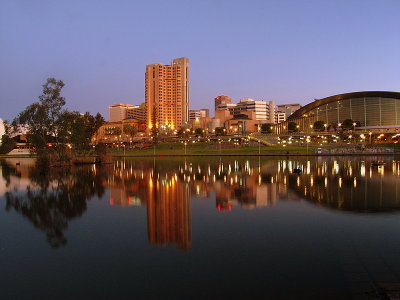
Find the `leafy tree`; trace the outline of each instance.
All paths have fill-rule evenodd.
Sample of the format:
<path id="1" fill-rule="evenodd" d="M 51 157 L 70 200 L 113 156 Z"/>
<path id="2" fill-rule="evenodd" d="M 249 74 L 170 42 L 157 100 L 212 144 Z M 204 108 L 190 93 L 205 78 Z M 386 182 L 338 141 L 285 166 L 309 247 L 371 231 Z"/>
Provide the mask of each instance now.
<path id="1" fill-rule="evenodd" d="M 203 136 L 204 134 L 204 130 L 202 128 L 199 128 L 195 129 L 195 135 L 198 136 Z"/>
<path id="2" fill-rule="evenodd" d="M 134 126 L 130 124 L 125 124 L 123 127 L 123 132 L 131 137 L 135 136 L 135 134 L 136 134 L 138 130 L 137 130 L 136 126 Z"/>
<path id="3" fill-rule="evenodd" d="M 316 121 L 313 125 L 314 130 L 317 131 L 324 131 L 325 129 L 325 122 L 323 121 Z"/>
<path id="4" fill-rule="evenodd" d="M 88 151 L 91 147 L 91 142 L 92 138 L 101 125 L 104 123 L 104 119 L 98 112 L 95 117 L 89 113 L 81 114 L 77 112 L 73 112 L 65 111 L 61 117 L 61 124 L 60 129 L 62 133 L 59 139 L 66 143 L 71 143 L 75 150 L 82 151 Z"/>
<path id="5" fill-rule="evenodd" d="M 288 125 L 288 131 L 290 132 L 294 132 L 298 131 L 297 124 L 298 123 L 293 122 L 289 122 Z"/>
<path id="6" fill-rule="evenodd" d="M 261 132 L 264 133 L 272 133 L 273 131 L 273 124 L 269 123 L 265 123 L 261 125 Z"/>
<path id="7" fill-rule="evenodd" d="M 151 117 L 152 122 L 151 120 L 152 126 L 151 131 L 151 135 L 153 139 L 153 143 L 156 144 L 158 143 L 159 132 L 158 123 L 158 119 L 157 108 L 154 104 Z"/>
<path id="8" fill-rule="evenodd" d="M 6 122 L 4 122 L 5 132 L 5 134 L 1 137 L 0 150 L 0 154 L 6 154 L 8 153 L 15 148 L 16 144 L 14 140 L 11 136 L 11 126 Z"/>
<path id="9" fill-rule="evenodd" d="M 104 122 L 103 117 L 98 113 L 95 117 L 87 113 L 82 115 L 77 112 L 70 112 L 63 109 L 65 103 L 65 98 L 61 96 L 61 91 L 64 86 L 63 82 L 54 78 L 48 78 L 46 82 L 43 86 L 43 91 L 38 101 L 30 105 L 14 119 L 13 124 L 16 127 L 23 126 L 28 128 L 27 139 L 36 149 L 38 156 L 38 164 L 43 166 L 60 163 L 65 164 L 71 163 L 73 158 L 73 154 L 69 148 L 65 146 L 65 143 L 72 143 L 77 150 L 86 150 L 90 148 L 92 137 L 98 129 Z M 48 146 L 50 144 L 55 144 L 50 150 Z"/>
<path id="10" fill-rule="evenodd" d="M 353 123 L 354 123 L 352 119 L 345 119 L 342 123 L 342 128 L 345 129 L 350 130 L 354 129 L 354 127 Z"/>
<path id="11" fill-rule="evenodd" d="M 61 116 L 64 114 L 62 109 L 65 104 L 65 98 L 61 96 L 61 90 L 64 86 L 63 82 L 54 78 L 48 78 L 46 83 L 43 86 L 43 91 L 41 96 L 39 96 L 39 102 L 36 102 L 30 105 L 22 112 L 18 116 L 13 122 L 14 126 L 23 125 L 28 125 L 28 139 L 36 148 L 39 151 L 46 148 L 47 144 L 54 141 L 58 143 L 60 136 Z"/>
<path id="12" fill-rule="evenodd" d="M 217 127 L 216 126 L 215 131 L 216 136 L 222 136 L 226 135 L 226 129 L 223 127 Z"/>

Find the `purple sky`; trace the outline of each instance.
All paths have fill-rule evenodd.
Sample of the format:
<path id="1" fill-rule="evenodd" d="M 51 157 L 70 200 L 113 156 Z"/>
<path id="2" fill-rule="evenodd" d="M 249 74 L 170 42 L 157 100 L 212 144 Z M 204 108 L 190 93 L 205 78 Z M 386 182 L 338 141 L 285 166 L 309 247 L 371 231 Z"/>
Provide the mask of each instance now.
<path id="1" fill-rule="evenodd" d="M 185 56 L 191 60 L 191 109 L 213 108 L 213 98 L 220 94 L 230 95 L 235 101 L 247 97 L 264 100 L 275 100 L 277 104 L 297 102 L 305 104 L 314 99 L 352 91 L 373 90 L 400 91 L 400 0 L 346 0 L 288 1 L 182 0 L 144 1 L 34 0 L 0 0 L 0 118 L 11 119 L 41 95 L 41 86 L 49 76 L 63 80 L 66 85 L 63 90 L 68 108 L 82 112 L 101 113 L 107 118 L 107 106 L 116 103 L 138 104 L 144 100 L 144 77 L 145 65 L 158 62 L 167 64 L 174 58 Z"/>

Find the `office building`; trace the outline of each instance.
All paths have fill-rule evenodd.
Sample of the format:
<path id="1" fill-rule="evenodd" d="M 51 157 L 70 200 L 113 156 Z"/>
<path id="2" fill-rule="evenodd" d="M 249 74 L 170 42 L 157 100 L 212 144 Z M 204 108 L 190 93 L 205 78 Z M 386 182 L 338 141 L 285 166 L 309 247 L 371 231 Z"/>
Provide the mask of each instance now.
<path id="1" fill-rule="evenodd" d="M 225 95 L 220 95 L 214 98 L 215 102 L 215 111 L 217 111 L 219 106 L 222 105 L 230 104 L 232 100 L 231 98 Z"/>
<path id="2" fill-rule="evenodd" d="M 147 114 L 147 118 L 148 130 L 155 126 L 164 129 L 175 129 L 187 123 L 189 119 L 189 58 L 175 58 L 170 65 L 166 65 L 159 63 L 148 65 L 146 66 L 145 83 L 145 99 Z"/>
<path id="3" fill-rule="evenodd" d="M 277 106 L 277 111 L 285 114 L 285 120 L 296 111 L 301 108 L 301 105 L 297 103 L 293 104 L 282 104 Z"/>
<path id="4" fill-rule="evenodd" d="M 145 103 L 143 103 L 139 105 L 133 105 L 127 108 L 126 111 L 126 118 L 136 119 L 141 121 L 142 122 L 146 122 L 147 117 L 146 112 L 146 107 Z"/>
<path id="5" fill-rule="evenodd" d="M 115 104 L 108 107 L 109 109 L 109 122 L 118 122 L 123 120 L 127 118 L 127 110 L 133 108 L 133 105 L 129 104 Z"/>
<path id="6" fill-rule="evenodd" d="M 195 120 L 197 119 L 209 117 L 209 109 L 200 109 L 198 110 L 189 110 L 189 120 Z"/>
<path id="7" fill-rule="evenodd" d="M 255 112 L 255 120 L 260 121 L 264 123 L 275 123 L 275 105 L 274 101 L 258 101 L 248 98 L 243 98 L 245 99 L 240 99 L 240 101 L 233 110 L 235 115 L 248 111 L 252 111 Z"/>

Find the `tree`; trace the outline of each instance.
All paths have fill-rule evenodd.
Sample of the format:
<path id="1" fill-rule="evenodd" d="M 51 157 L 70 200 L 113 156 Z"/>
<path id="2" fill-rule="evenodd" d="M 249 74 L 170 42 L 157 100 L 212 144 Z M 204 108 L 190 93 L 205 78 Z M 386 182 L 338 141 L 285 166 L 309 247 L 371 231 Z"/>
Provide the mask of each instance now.
<path id="1" fill-rule="evenodd" d="M 345 119 L 342 123 L 342 128 L 345 129 L 350 130 L 354 129 L 354 127 L 353 123 L 354 123 L 352 119 Z"/>
<path id="2" fill-rule="evenodd" d="M 199 137 L 200 137 L 204 135 L 204 130 L 202 128 L 199 128 L 195 129 L 195 135 Z"/>
<path id="3" fill-rule="evenodd" d="M 104 118 L 98 113 L 94 116 L 87 112 L 83 115 L 77 112 L 73 112 L 65 111 L 60 119 L 60 130 L 63 134 L 60 134 L 60 140 L 65 143 L 69 143 L 72 144 L 74 149 L 78 151 L 87 151 L 91 149 L 91 144 L 92 138 L 96 132 L 104 122 Z"/>
<path id="4" fill-rule="evenodd" d="M 288 125 L 288 131 L 290 132 L 294 132 L 298 131 L 297 124 L 298 123 L 293 122 L 289 122 Z"/>
<path id="5" fill-rule="evenodd" d="M 104 119 L 99 113 L 93 116 L 88 113 L 82 115 L 77 112 L 71 112 L 63 109 L 65 103 L 65 98 L 61 96 L 61 91 L 64 86 L 63 82 L 54 78 L 48 78 L 46 82 L 43 86 L 43 91 L 38 101 L 30 105 L 14 119 L 13 124 L 16 127 L 22 126 L 28 128 L 27 139 L 36 149 L 38 156 L 37 163 L 42 166 L 71 164 L 74 155 L 66 144 L 72 144 L 76 150 L 88 150 L 91 146 L 91 139 L 100 126 L 104 123 Z"/>
<path id="6" fill-rule="evenodd" d="M 264 133 L 272 133 L 273 131 L 273 124 L 269 123 L 265 123 L 261 125 L 261 132 Z"/>
<path id="7" fill-rule="evenodd" d="M 216 136 L 221 136 L 226 135 L 226 129 L 223 127 L 217 127 L 216 126 L 215 131 Z"/>
<path id="8" fill-rule="evenodd" d="M 0 145 L 0 154 L 6 154 L 8 153 L 15 148 L 16 144 L 14 140 L 11 136 L 11 131 L 12 129 L 10 125 L 6 122 L 4 122 L 5 133 L 1 136 Z"/>
<path id="9" fill-rule="evenodd" d="M 324 131 L 325 129 L 325 122 L 323 121 L 316 121 L 313 125 L 314 130 L 317 131 Z"/>
<path id="10" fill-rule="evenodd" d="M 158 124 L 158 119 L 157 108 L 154 104 L 151 117 L 152 128 L 151 126 L 151 134 L 153 141 L 154 144 L 157 144 L 158 142 L 159 131 Z"/>
<path id="11" fill-rule="evenodd" d="M 137 130 L 136 126 L 134 126 L 130 124 L 126 124 L 123 126 L 123 130 L 124 134 L 129 135 L 131 137 L 135 136 L 135 134 L 136 134 L 138 130 Z"/>
<path id="12" fill-rule="evenodd" d="M 13 122 L 14 126 L 23 125 L 28 125 L 28 139 L 36 148 L 38 152 L 46 148 L 48 143 L 58 142 L 60 137 L 61 116 L 64 114 L 62 109 L 65 104 L 65 98 L 61 96 L 61 90 L 64 86 L 63 82 L 54 78 L 48 78 L 46 82 L 43 86 L 43 91 L 41 96 L 39 96 L 39 102 L 36 102 L 30 105 L 22 112 L 18 116 Z"/>

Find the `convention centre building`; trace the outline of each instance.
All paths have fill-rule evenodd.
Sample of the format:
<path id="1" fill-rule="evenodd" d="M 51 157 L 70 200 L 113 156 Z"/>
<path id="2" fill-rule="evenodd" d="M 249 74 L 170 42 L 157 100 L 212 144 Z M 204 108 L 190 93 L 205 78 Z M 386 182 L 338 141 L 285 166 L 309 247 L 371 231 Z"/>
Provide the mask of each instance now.
<path id="1" fill-rule="evenodd" d="M 316 121 L 324 121 L 325 131 L 336 131 L 341 130 L 342 123 L 346 120 L 352 120 L 356 131 L 372 132 L 393 133 L 400 132 L 400 92 L 378 91 L 365 91 L 363 92 L 355 92 L 336 95 L 321 99 L 318 99 L 302 107 L 289 116 L 287 120 L 274 126 L 274 133 L 279 134 L 287 134 L 292 132 L 307 133 L 311 133 L 315 131 L 313 127 Z M 293 130 L 294 124 L 295 123 L 295 130 Z"/>

